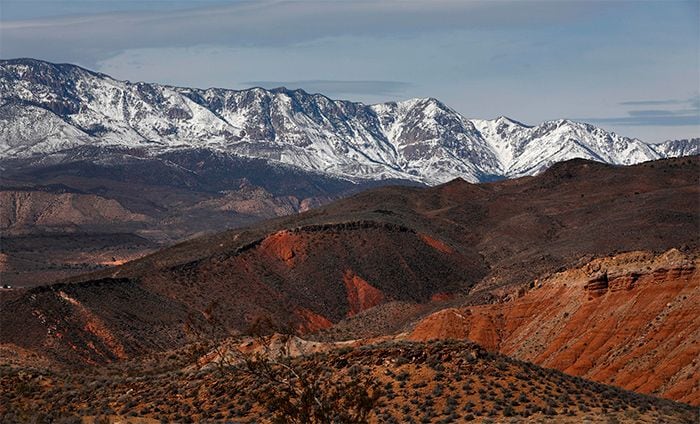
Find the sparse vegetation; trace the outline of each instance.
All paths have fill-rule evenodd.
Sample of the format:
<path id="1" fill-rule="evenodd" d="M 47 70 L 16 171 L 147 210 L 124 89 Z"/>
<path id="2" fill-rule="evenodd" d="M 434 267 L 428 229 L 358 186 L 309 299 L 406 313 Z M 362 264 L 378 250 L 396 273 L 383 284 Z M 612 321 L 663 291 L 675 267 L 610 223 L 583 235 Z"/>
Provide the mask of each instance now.
<path id="1" fill-rule="evenodd" d="M 474 344 L 463 342 L 417 343 L 391 342 L 360 348 L 337 350 L 270 361 L 254 356 L 247 357 L 249 361 L 226 369 L 215 363 L 191 368 L 192 351 L 213 351 L 200 346 L 113 364 L 104 368 L 57 371 L 0 366 L 0 422 L 59 421 L 89 414 L 100 419 L 116 415 L 151 418 L 165 422 L 225 422 L 265 418 L 280 421 L 283 413 L 312 422 L 330 418 L 330 422 L 421 422 L 442 423 L 481 420 L 504 422 L 534 417 L 551 423 L 569 419 L 578 422 L 585 416 L 612 417 L 620 422 L 649 421 L 693 422 L 699 410 L 686 405 L 625 391 L 489 353 Z M 459 372 L 464 380 L 456 385 L 447 377 L 442 382 L 435 382 L 434 358 L 438 358 L 446 377 Z M 399 366 L 388 360 L 400 354 L 410 359 Z M 581 399 L 566 405 L 560 401 L 562 394 Z M 526 381 L 515 377 L 519 372 L 531 376 Z M 398 381 L 407 383 L 404 390 L 395 390 Z M 465 360 L 464 351 L 472 352 L 472 361 Z M 496 362 L 507 364 L 505 373 L 499 369 Z M 342 416 L 343 411 L 356 411 Z"/>

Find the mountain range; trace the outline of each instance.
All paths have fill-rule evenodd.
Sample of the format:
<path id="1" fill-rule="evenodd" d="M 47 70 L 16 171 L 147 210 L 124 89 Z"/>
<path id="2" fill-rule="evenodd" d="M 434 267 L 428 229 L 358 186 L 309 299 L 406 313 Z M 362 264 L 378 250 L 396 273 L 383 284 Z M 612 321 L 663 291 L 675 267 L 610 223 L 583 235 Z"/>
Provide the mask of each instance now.
<path id="1" fill-rule="evenodd" d="M 557 119 L 533 127 L 503 116 L 493 120 L 468 119 L 434 98 L 368 105 L 285 88 L 236 90 L 187 88 L 120 80 L 72 65 L 19 59 L 0 61 L 0 413 L 0 422 L 195 422 L 264 421 L 280 411 L 278 402 L 263 401 L 277 385 L 319 377 L 317 388 L 365 401 L 376 397 L 369 422 L 511 422 L 695 422 L 700 410 L 700 219 L 699 212 L 700 138 L 649 144 L 583 123 Z M 237 357 L 250 369 L 265 369 L 270 380 L 226 366 Z M 371 382 L 370 392 L 343 383 Z M 278 379 L 275 363 L 294 373 Z"/>
<path id="2" fill-rule="evenodd" d="M 114 146 L 141 150 L 152 156 L 183 149 L 204 149 L 293 167 L 304 171 L 350 180 L 406 180 L 432 185 L 458 178 L 473 182 L 537 174 L 557 162 L 578 157 L 614 164 L 631 164 L 655 159 L 700 153 L 700 139 L 676 140 L 653 144 L 615 134 L 588 124 L 562 119 L 529 126 L 503 116 L 493 120 L 468 119 L 434 98 L 415 99 L 371 105 L 333 99 L 301 90 L 254 88 L 243 90 L 185 88 L 151 83 L 122 81 L 73 65 L 52 63 L 31 59 L 0 60 L 0 159 L 51 155 L 71 148 Z"/>

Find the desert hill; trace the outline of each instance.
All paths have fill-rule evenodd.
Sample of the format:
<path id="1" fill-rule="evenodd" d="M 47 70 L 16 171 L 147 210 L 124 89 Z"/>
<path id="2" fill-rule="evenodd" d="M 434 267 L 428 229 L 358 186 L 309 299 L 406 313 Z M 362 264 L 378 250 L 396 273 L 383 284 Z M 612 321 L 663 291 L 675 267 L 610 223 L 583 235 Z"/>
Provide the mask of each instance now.
<path id="1" fill-rule="evenodd" d="M 528 421 L 560 423 L 596 422 L 649 423 L 666 422 L 693 423 L 698 409 L 683 404 L 634 393 L 575 377 L 492 353 L 473 343 L 461 342 L 439 342 L 423 343 L 387 342 L 351 349 L 332 349 L 325 352 L 297 357 L 290 365 L 299 369 L 321 366 L 324 371 L 323 384 L 331 386 L 344 379 L 371 376 L 378 381 L 383 400 L 370 417 L 370 423 L 427 422 L 519 422 Z M 191 367 L 186 350 L 136 360 L 126 361 L 102 368 L 69 373 L 39 367 L 18 369 L 13 367 L 2 367 L 0 375 L 0 416 L 5 422 L 37 419 L 47 421 L 69 420 L 77 417 L 135 423 L 180 422 L 248 422 L 269 419 L 269 411 L 261 407 L 260 400 L 270 388 L 249 375 L 221 374 L 216 367 Z"/>
<path id="2" fill-rule="evenodd" d="M 149 155 L 137 149 L 87 146 L 66 150 L 52 156 L 32 156 L 28 158 L 0 158 L 0 230 L 4 234 L 0 250 L 4 258 L 0 271 L 0 280 L 14 286 L 31 287 L 132 260 L 180 241 L 200 235 L 248 225 L 265 219 L 297 213 L 377 185 L 391 182 L 349 181 L 251 159 L 198 149 L 182 149 L 157 155 Z"/>

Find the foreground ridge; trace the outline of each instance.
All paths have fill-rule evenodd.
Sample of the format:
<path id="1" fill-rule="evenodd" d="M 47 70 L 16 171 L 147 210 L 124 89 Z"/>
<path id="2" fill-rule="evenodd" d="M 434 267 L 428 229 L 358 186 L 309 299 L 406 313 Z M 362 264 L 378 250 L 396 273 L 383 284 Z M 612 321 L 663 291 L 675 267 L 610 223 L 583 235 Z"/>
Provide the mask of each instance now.
<path id="1" fill-rule="evenodd" d="M 514 419 L 550 422 L 596 422 L 614 419 L 619 422 L 694 422 L 699 410 L 686 405 L 621 390 L 488 352 L 474 343 L 456 342 L 437 342 L 427 343 L 385 342 L 353 348 L 334 348 L 315 354 L 309 353 L 293 358 L 289 364 L 300 369 L 324 369 L 320 384 L 332 391 L 332 385 L 346 377 L 377 379 L 381 402 L 369 417 L 369 422 L 451 422 Z M 78 416 L 99 418 L 146 419 L 189 422 L 220 422 L 267 419 L 270 413 L 260 402 L 271 388 L 245 373 L 221 374 L 217 367 L 193 366 L 187 349 L 138 361 L 125 362 L 97 373 L 87 371 L 71 374 L 37 368 L 21 370 L 4 367 L 1 374 L 0 409 L 6 422 L 36 418 L 50 420 Z"/>

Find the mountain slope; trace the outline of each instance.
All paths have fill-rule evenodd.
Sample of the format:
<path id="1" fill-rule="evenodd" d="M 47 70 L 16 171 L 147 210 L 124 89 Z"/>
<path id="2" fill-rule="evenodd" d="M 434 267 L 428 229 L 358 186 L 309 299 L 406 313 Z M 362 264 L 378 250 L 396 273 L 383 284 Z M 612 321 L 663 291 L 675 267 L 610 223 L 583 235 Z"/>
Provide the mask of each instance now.
<path id="1" fill-rule="evenodd" d="M 407 179 L 429 184 L 443 183 L 457 177 L 473 182 L 539 173 L 555 162 L 577 157 L 617 164 L 629 164 L 697 151 L 697 142 L 689 141 L 690 148 L 656 147 L 591 126 L 566 120 L 550 121 L 531 128 L 504 117 L 491 121 L 467 119 L 435 99 L 429 98 L 374 105 L 335 100 L 298 90 L 256 88 L 241 90 L 181 88 L 149 83 L 121 81 L 71 65 L 58 65 L 30 59 L 0 61 L 0 156 L 17 157 L 37 154 L 44 155 L 80 145 L 138 147 L 154 154 L 184 147 L 205 148 L 292 166 L 305 170 L 351 179 Z"/>
<path id="2" fill-rule="evenodd" d="M 537 174 L 555 163 L 576 157 L 589 159 L 607 163 L 627 165 L 664 157 L 651 146 L 637 140 L 633 140 L 610 133 L 591 125 L 567 120 L 549 121 L 535 127 L 529 127 L 505 117 L 501 117 L 492 121 L 474 120 L 475 125 L 492 143 L 499 156 L 502 172 L 509 177 Z"/>
<path id="3" fill-rule="evenodd" d="M 651 146 L 664 157 L 676 157 L 696 155 L 700 155 L 700 138 L 692 138 L 690 139 L 670 140 L 657 144 Z"/>

